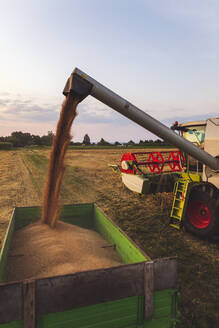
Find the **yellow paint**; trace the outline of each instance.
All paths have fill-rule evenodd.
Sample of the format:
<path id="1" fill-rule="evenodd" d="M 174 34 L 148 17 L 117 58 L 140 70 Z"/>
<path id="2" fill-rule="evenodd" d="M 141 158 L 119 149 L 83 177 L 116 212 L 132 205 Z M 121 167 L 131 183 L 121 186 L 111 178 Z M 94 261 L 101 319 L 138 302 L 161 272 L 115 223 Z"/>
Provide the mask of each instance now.
<path id="1" fill-rule="evenodd" d="M 191 180 L 195 182 L 200 182 L 201 180 L 201 175 L 197 174 L 193 174 L 189 173 L 189 174 L 185 172 L 182 172 L 181 174 L 183 179 L 187 180 Z"/>
<path id="2" fill-rule="evenodd" d="M 179 230 L 180 230 L 180 226 L 178 226 L 174 224 L 170 224 L 170 226 L 171 226 Z"/>

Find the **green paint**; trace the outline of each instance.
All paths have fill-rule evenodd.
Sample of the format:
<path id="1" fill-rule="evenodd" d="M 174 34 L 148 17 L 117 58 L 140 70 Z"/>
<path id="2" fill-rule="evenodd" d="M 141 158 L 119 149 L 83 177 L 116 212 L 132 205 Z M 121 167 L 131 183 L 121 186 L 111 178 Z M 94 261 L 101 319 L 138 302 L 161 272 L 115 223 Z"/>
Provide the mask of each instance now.
<path id="1" fill-rule="evenodd" d="M 110 328 L 131 327 L 136 324 L 138 311 L 137 312 L 138 300 L 137 296 L 111 302 L 107 302 L 87 307 L 83 307 L 60 313 L 51 314 L 39 317 L 41 318 L 38 321 L 37 328 L 52 327 L 58 327 L 56 328 L 67 327 L 94 328 Z"/>
<path id="2" fill-rule="evenodd" d="M 60 215 L 60 220 L 67 223 L 79 226 L 83 228 L 90 229 L 94 229 L 93 214 L 93 210 L 94 206 L 92 202 L 88 204 L 84 204 L 66 205 L 62 208 Z"/>
<path id="3" fill-rule="evenodd" d="M 37 328 L 53 328 L 51 327 L 60 328 L 70 327 L 85 328 L 167 328 L 174 327 L 175 320 L 176 318 L 172 317 L 171 312 L 172 297 L 174 290 L 169 289 L 164 291 L 155 292 L 154 299 L 154 315 L 152 320 L 144 320 L 144 300 L 143 296 L 136 296 L 122 299 L 111 302 L 107 302 L 87 307 L 83 307 L 62 312 L 45 315 L 41 316 L 37 321 Z"/>
<path id="4" fill-rule="evenodd" d="M 93 214 L 93 203 L 88 203 L 86 204 L 72 204 L 63 206 L 62 210 L 61 208 L 61 214 L 60 212 L 61 217 L 76 215 L 75 216 L 81 215 L 79 216 L 86 216 L 91 217 Z"/>
<path id="5" fill-rule="evenodd" d="M 60 212 L 60 220 L 68 223 L 73 224 L 89 229 L 93 227 L 93 203 L 88 204 L 83 204 L 67 205 L 63 206 Z M 34 206 L 32 207 L 17 207 L 15 210 L 15 231 L 37 221 L 40 220 L 41 214 L 41 207 Z"/>
<path id="6" fill-rule="evenodd" d="M 6 233 L 2 248 L 0 254 L 0 282 L 2 282 L 5 280 L 7 261 L 8 253 L 12 237 L 14 231 L 15 223 L 15 213 L 13 213 L 7 230 Z"/>
<path id="7" fill-rule="evenodd" d="M 41 213 L 41 208 L 37 206 L 33 206 L 35 207 L 16 207 L 15 210 L 15 230 L 17 230 L 26 226 L 30 224 L 35 222 L 40 219 Z"/>
<path id="8" fill-rule="evenodd" d="M 147 260 L 147 259 L 141 252 L 138 248 L 134 246 L 130 240 L 122 233 L 122 231 L 109 220 L 106 217 L 97 207 L 98 206 L 94 206 L 94 222 L 96 230 L 103 236 L 105 240 L 106 240 L 111 244 L 116 245 L 115 249 L 118 254 L 122 260 L 124 264 L 140 262 Z"/>

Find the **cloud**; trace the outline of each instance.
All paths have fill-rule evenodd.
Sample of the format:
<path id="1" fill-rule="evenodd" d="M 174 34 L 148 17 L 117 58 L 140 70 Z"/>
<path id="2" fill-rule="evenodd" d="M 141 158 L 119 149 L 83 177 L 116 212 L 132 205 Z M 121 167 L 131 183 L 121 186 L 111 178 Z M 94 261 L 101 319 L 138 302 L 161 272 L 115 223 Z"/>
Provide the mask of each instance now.
<path id="1" fill-rule="evenodd" d="M 14 120 L 28 122 L 35 122 L 46 121 L 50 122 L 53 121 L 57 121 L 58 115 L 57 111 L 52 108 L 46 108 L 36 105 L 29 105 L 24 106 L 24 104 L 19 104 L 15 103 L 15 104 L 10 105 L 2 109 L 0 106 L 0 116 L 2 120 Z"/>
<path id="2" fill-rule="evenodd" d="M 127 125 L 129 121 L 129 120 L 110 108 L 100 103 L 94 102 L 96 103 L 84 103 L 86 104 L 81 103 L 78 107 L 78 111 L 77 122 L 79 123 L 83 123 L 104 124 Z"/>
<path id="3" fill-rule="evenodd" d="M 18 95 L 15 96 L 7 94 L 0 95 L 0 119 L 5 121 L 9 121 L 30 122 L 41 122 L 39 121 L 46 122 L 44 121 L 50 122 L 57 121 L 58 117 L 58 108 L 57 104 L 53 104 L 41 105 L 36 104 L 34 100 L 30 98 L 28 99 L 24 99 Z"/>
<path id="4" fill-rule="evenodd" d="M 57 122 L 61 108 L 61 104 L 52 101 L 48 102 L 37 101 L 37 99 L 28 98 L 28 99 L 22 97 L 10 95 L 6 95 L 7 97 L 0 97 L 0 119 L 3 120 L 12 121 L 16 120 L 22 122 Z M 106 106 L 99 102 L 91 98 L 89 98 L 82 103 L 78 106 L 78 110 L 77 123 L 92 123 L 97 124 L 112 123 L 116 125 L 127 125 L 127 119 L 122 117 L 122 116 Z"/>

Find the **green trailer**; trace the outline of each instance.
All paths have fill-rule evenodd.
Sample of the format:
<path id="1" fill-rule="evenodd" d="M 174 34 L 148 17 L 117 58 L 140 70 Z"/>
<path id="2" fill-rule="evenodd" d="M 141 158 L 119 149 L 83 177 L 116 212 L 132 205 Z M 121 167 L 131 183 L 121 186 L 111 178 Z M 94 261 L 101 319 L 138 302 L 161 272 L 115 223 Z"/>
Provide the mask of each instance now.
<path id="1" fill-rule="evenodd" d="M 177 258 L 165 258 L 152 261 L 138 246 L 95 205 L 96 204 L 85 204 L 67 205 L 62 208 L 60 219 L 65 222 L 96 231 L 101 234 L 103 238 L 113 245 L 123 264 L 111 268 L 77 272 L 78 273 L 28 280 L 7 282 L 7 260 L 14 231 L 40 219 L 40 207 L 18 207 L 14 209 L 0 255 L 0 328 L 37 327 L 37 328 L 50 327 L 62 328 L 66 327 L 85 328 L 130 328 L 139 327 L 156 328 L 175 327 L 179 313 L 177 309 Z"/>

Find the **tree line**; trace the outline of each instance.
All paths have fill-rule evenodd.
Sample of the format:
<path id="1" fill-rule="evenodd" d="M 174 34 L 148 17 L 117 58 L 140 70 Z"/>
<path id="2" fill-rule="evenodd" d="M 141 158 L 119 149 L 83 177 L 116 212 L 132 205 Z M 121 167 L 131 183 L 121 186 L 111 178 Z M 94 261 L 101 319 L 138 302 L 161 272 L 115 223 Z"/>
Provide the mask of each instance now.
<path id="1" fill-rule="evenodd" d="M 25 132 L 26 133 L 24 133 L 20 131 L 14 131 L 16 132 L 12 132 L 10 136 L 2 137 L 0 137 L 0 142 L 3 143 L 11 143 L 13 147 L 20 147 L 36 145 L 39 146 L 44 146 L 42 145 L 48 146 L 52 145 L 52 143 L 54 135 L 52 131 L 48 131 L 47 135 L 40 136 Z"/>
<path id="2" fill-rule="evenodd" d="M 145 140 L 140 140 L 139 143 L 136 143 L 132 140 L 129 141 L 124 143 L 121 143 L 117 141 L 114 142 L 113 145 L 118 146 L 127 145 L 125 146 L 139 145 L 144 146 L 157 144 L 165 146 L 169 146 L 169 144 L 165 142 L 164 141 L 159 139 L 153 140 L 152 139 L 148 140 L 147 139 Z M 93 145 L 97 145 L 104 146 L 111 145 L 113 144 L 106 141 L 102 137 L 99 142 L 95 144 L 96 143 L 92 143 Z M 89 137 L 87 133 L 84 137 L 82 144 L 87 145 L 91 145 L 90 137 Z M 74 144 L 80 144 L 81 146 L 81 143 L 71 143 Z"/>
<path id="3" fill-rule="evenodd" d="M 0 143 L 3 144 L 11 145 L 13 147 L 38 146 L 51 146 L 53 141 L 54 134 L 52 131 L 48 131 L 47 135 L 45 135 L 41 136 L 32 134 L 27 132 L 15 131 L 16 132 L 12 132 L 10 136 L 2 137 L 0 137 Z M 113 145 L 118 146 L 122 145 L 127 146 L 139 145 L 144 146 L 157 144 L 165 146 L 169 145 L 163 141 L 159 139 L 155 140 L 140 140 L 139 143 L 136 143 L 132 140 L 129 141 L 124 143 L 120 143 L 119 141 L 114 142 L 113 144 L 101 138 L 99 142 L 95 143 L 93 142 L 92 144 L 88 134 L 85 134 L 84 138 L 83 138 L 82 142 L 77 142 L 71 141 L 70 144 L 71 145 L 79 146 L 82 145 L 88 146 L 86 145 L 108 146 Z"/>

